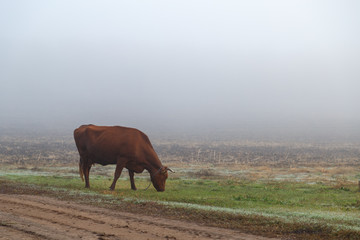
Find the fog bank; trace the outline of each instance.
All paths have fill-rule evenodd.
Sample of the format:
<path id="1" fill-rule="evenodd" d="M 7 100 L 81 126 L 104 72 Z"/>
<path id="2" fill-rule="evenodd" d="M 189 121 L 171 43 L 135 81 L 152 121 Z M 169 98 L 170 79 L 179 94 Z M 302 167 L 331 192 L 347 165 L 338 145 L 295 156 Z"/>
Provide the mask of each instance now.
<path id="1" fill-rule="evenodd" d="M 200 134 L 221 133 L 255 135 L 309 135 L 351 136 L 356 137 L 360 131 L 360 65 L 360 5 L 358 1 L 229 1 L 148 1 L 144 2 L 122 1 L 24 1 L 17 0 L 0 2 L 0 121 L 2 128 L 71 129 L 86 123 L 132 126 L 155 133 Z"/>

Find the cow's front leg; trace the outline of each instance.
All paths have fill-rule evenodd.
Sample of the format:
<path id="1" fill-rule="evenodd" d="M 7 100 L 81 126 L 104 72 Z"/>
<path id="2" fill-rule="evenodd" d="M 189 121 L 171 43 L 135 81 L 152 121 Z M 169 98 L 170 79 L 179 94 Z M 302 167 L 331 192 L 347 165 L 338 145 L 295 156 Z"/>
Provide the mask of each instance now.
<path id="1" fill-rule="evenodd" d="M 137 190 L 137 189 L 135 185 L 134 178 L 134 171 L 130 170 L 129 169 L 129 173 L 131 185 L 131 189 L 133 190 Z"/>
<path id="2" fill-rule="evenodd" d="M 124 165 L 125 164 L 121 163 L 122 162 L 118 160 L 116 168 L 114 175 L 114 179 L 112 185 L 110 186 L 110 190 L 114 190 L 115 188 L 116 183 L 121 174 L 123 167 L 124 169 Z"/>

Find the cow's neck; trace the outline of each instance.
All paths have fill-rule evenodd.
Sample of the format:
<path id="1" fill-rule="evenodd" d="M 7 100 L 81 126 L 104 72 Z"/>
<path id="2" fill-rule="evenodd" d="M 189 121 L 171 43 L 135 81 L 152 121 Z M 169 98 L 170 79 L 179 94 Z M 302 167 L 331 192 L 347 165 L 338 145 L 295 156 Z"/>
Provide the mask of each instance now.
<path id="1" fill-rule="evenodd" d="M 152 175 L 159 171 L 159 169 L 161 169 L 163 167 L 160 161 L 158 160 L 154 160 L 156 161 L 152 161 L 149 165 L 145 166 L 145 169 Z"/>

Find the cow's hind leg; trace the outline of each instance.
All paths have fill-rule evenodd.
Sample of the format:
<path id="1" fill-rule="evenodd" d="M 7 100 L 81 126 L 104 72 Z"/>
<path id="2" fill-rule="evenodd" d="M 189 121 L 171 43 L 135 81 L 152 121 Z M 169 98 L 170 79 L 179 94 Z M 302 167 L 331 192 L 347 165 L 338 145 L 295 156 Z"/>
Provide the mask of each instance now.
<path id="1" fill-rule="evenodd" d="M 137 189 L 135 185 L 134 178 L 134 171 L 130 170 L 129 169 L 129 173 L 131 185 L 131 189 L 133 190 L 137 190 Z"/>
<path id="2" fill-rule="evenodd" d="M 118 160 L 116 168 L 114 175 L 114 179 L 113 182 L 110 187 L 110 190 L 114 190 L 115 188 L 116 183 L 121 174 L 123 167 L 124 169 L 124 165 L 125 164 L 121 163 L 122 162 Z"/>
<path id="3" fill-rule="evenodd" d="M 83 171 L 85 178 L 85 188 L 90 188 L 89 179 L 89 175 L 91 167 L 91 164 L 85 163 L 87 164 L 83 164 Z"/>

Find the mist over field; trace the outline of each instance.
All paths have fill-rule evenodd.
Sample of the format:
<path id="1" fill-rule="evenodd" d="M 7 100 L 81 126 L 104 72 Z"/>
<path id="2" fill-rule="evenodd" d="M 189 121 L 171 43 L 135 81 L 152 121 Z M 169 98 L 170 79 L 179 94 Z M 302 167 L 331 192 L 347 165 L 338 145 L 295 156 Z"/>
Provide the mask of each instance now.
<path id="1" fill-rule="evenodd" d="M 25 1 L 15 0 L 0 2 L 0 131 L 5 132 L 15 130 L 39 131 L 44 130 L 69 132 L 81 124 L 118 125 L 136 127 L 153 136 L 199 136 L 224 138 L 295 139 L 360 140 L 360 15 L 360 3 L 354 0 L 334 1 L 189 1 Z"/>

